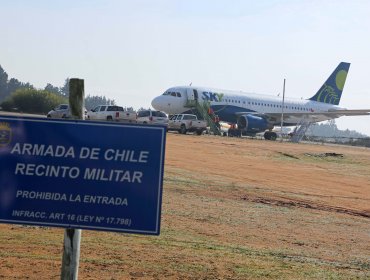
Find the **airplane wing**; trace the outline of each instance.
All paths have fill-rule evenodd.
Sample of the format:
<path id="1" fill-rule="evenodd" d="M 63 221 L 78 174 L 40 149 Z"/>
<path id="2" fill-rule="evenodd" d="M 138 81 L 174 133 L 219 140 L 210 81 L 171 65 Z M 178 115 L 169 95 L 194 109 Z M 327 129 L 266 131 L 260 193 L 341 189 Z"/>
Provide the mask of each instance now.
<path id="1" fill-rule="evenodd" d="M 359 116 L 370 115 L 370 109 L 361 109 L 349 110 L 343 109 L 341 110 L 331 110 L 324 112 L 296 112 L 292 113 L 288 112 L 284 112 L 284 122 L 298 123 L 300 120 L 305 119 L 311 122 L 316 122 L 331 119 L 337 118 L 343 116 Z M 249 114 L 262 117 L 268 120 L 269 122 L 274 123 L 281 121 L 281 113 L 269 113 L 247 112 L 249 113 L 243 112 L 237 112 L 236 115 L 239 116 Z"/>

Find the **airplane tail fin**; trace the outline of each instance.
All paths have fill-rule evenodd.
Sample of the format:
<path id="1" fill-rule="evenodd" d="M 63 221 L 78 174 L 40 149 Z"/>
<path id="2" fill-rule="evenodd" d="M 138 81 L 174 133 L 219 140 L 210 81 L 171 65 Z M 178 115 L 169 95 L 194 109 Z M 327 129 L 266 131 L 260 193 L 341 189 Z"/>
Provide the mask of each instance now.
<path id="1" fill-rule="evenodd" d="M 308 100 L 326 103 L 335 105 L 339 105 L 340 100 L 343 89 L 346 79 L 348 71 L 351 63 L 341 62 L 333 72 L 315 95 Z"/>

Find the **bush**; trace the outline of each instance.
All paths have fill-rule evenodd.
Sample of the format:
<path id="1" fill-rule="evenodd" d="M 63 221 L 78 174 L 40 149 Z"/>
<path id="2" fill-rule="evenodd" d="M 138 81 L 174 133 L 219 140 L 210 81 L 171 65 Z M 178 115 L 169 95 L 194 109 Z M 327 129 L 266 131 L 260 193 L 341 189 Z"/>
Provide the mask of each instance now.
<path id="1" fill-rule="evenodd" d="M 49 92 L 44 90 L 28 89 L 18 89 L 0 105 L 4 110 L 9 111 L 19 111 L 25 113 L 30 113 L 45 114 L 53 108 L 59 104 L 63 103 L 67 103 L 66 99 L 54 93 Z"/>

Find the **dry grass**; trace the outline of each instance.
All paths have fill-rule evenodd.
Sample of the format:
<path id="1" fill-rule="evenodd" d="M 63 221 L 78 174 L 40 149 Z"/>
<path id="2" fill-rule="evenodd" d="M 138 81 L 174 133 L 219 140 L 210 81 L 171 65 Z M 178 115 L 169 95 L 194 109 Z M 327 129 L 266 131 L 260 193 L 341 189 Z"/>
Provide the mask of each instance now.
<path id="1" fill-rule="evenodd" d="M 356 214 L 367 213 L 366 205 L 370 205 L 370 174 L 370 151 L 344 147 L 330 147 L 330 150 L 345 154 L 343 159 L 313 158 L 305 156 L 306 152 L 317 153 L 329 150 L 325 146 L 281 144 L 262 141 L 189 136 L 169 134 L 167 144 L 161 233 L 159 237 L 92 231 L 84 230 L 82 234 L 80 268 L 79 273 L 80 279 L 370 279 L 370 218 Z M 59 279 L 62 254 L 63 230 L 55 228 L 27 227 L 0 224 L 0 279 Z M 327 177 L 316 178 L 312 174 L 320 176 L 325 173 Z"/>

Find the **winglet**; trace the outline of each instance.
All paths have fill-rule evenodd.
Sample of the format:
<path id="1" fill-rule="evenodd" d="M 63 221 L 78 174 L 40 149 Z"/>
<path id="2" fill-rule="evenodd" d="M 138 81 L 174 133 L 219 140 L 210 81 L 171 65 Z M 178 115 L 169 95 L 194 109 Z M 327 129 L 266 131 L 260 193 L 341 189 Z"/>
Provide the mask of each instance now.
<path id="1" fill-rule="evenodd" d="M 351 63 L 341 62 L 315 95 L 308 100 L 326 103 L 335 105 L 339 105 L 340 100 L 343 89 L 349 69 Z"/>

